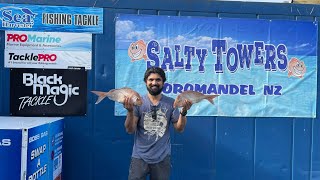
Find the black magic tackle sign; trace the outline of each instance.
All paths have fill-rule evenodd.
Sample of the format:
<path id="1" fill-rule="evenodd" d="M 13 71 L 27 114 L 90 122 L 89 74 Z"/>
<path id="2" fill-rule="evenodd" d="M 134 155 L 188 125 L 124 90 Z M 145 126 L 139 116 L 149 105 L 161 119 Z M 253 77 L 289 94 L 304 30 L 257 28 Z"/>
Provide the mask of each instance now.
<path id="1" fill-rule="evenodd" d="M 44 70 L 38 69 L 11 69 L 10 78 L 10 114 L 16 116 L 61 116 L 82 115 L 86 115 L 87 85 L 87 77 L 85 69 L 76 69 L 60 70 L 48 69 Z"/>

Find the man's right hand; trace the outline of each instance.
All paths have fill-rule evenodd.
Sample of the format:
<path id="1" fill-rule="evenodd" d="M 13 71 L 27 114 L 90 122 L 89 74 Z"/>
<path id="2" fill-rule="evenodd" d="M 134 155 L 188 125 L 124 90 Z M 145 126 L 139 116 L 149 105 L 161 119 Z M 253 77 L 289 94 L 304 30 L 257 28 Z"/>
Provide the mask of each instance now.
<path id="1" fill-rule="evenodd" d="M 128 112 L 126 117 L 125 124 L 124 123 L 126 130 L 126 132 L 130 134 L 134 133 L 135 132 L 137 127 L 138 117 L 134 116 L 133 109 L 134 109 L 134 105 L 130 97 L 126 97 L 124 101 L 124 103 L 123 105 L 125 109 L 127 109 Z"/>
<path id="2" fill-rule="evenodd" d="M 125 109 L 127 109 L 128 112 L 132 112 L 133 110 L 134 105 L 133 102 L 132 102 L 130 97 L 125 97 L 124 104 L 123 105 Z"/>

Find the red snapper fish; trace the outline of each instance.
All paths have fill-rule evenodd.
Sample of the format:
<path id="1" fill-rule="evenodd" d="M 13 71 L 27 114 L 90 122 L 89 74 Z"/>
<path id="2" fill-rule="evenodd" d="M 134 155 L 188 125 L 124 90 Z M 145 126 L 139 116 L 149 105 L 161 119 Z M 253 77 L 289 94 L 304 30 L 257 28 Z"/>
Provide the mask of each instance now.
<path id="1" fill-rule="evenodd" d="M 188 100 L 192 102 L 192 104 L 197 103 L 203 100 L 204 99 L 208 100 L 210 103 L 214 104 L 213 99 L 218 96 L 220 96 L 216 94 L 212 95 L 205 95 L 199 92 L 193 91 L 185 91 L 183 92 L 177 96 L 174 102 L 174 108 L 178 107 L 182 107 L 183 104 L 185 100 Z"/>
<path id="2" fill-rule="evenodd" d="M 141 96 L 137 92 L 132 89 L 127 87 L 122 87 L 124 88 L 117 89 L 113 89 L 108 92 L 96 91 L 90 91 L 93 93 L 97 95 L 98 97 L 98 98 L 95 104 L 97 104 L 101 102 L 105 97 L 108 97 L 109 99 L 123 104 L 126 97 L 130 97 L 130 98 L 134 105 L 140 106 L 143 102 Z"/>

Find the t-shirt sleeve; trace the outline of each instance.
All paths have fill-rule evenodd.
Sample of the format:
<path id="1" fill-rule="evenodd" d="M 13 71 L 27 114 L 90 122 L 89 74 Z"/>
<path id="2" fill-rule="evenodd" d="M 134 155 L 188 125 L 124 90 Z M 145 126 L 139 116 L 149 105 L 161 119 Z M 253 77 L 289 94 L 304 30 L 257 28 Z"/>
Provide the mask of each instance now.
<path id="1" fill-rule="evenodd" d="M 178 120 L 180 113 L 179 109 L 177 108 L 175 108 L 172 113 L 171 117 L 172 123 L 176 123 Z"/>

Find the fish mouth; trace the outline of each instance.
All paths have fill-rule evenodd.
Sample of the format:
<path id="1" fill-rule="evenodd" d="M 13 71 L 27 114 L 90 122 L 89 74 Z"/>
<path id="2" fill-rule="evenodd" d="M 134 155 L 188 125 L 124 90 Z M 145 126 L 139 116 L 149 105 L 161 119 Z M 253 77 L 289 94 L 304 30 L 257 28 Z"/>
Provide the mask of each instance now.
<path id="1" fill-rule="evenodd" d="M 142 50 L 140 49 L 138 52 L 134 53 L 131 52 L 133 57 L 136 58 L 138 58 L 140 55 Z"/>
<path id="2" fill-rule="evenodd" d="M 303 74 L 303 70 L 300 70 L 295 67 L 293 67 L 293 72 L 294 74 L 299 76 Z"/>

